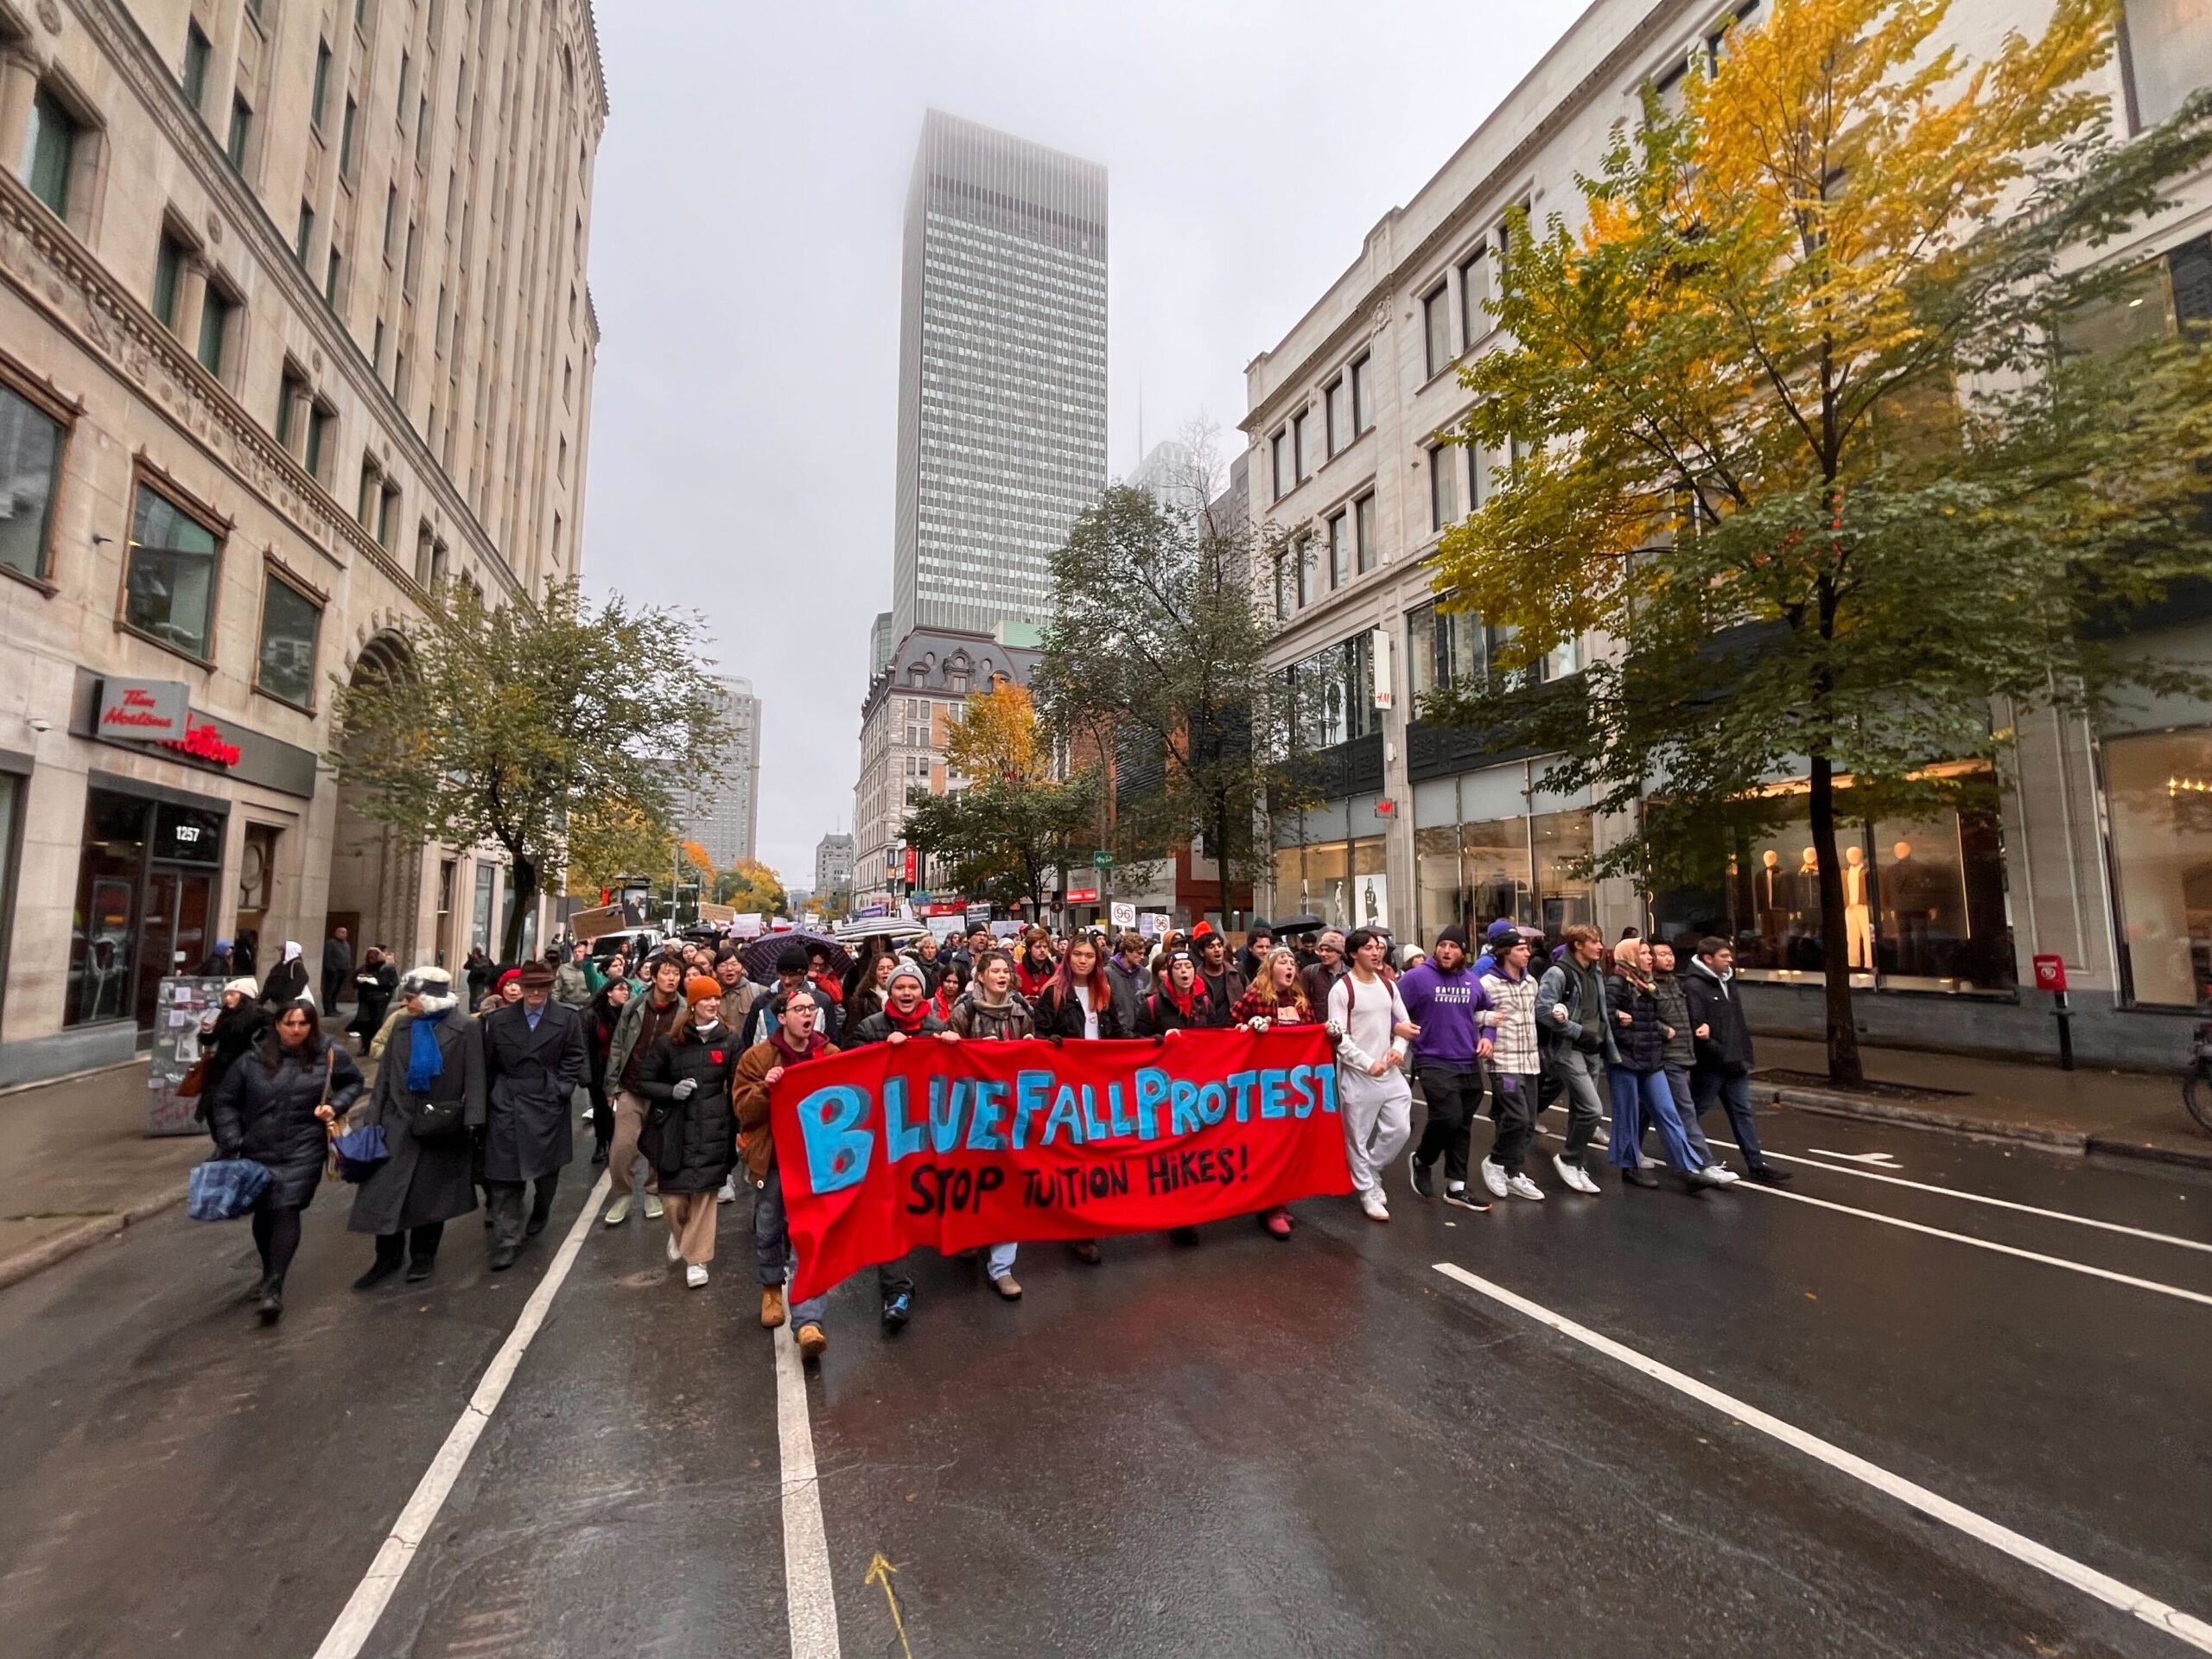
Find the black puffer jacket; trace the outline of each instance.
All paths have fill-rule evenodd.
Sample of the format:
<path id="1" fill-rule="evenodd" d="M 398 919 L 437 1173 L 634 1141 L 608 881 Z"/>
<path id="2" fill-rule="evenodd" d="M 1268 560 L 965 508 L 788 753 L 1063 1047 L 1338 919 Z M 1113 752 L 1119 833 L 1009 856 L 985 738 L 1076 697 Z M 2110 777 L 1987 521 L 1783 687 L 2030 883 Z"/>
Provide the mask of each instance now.
<path id="1" fill-rule="evenodd" d="M 1694 1039 L 1695 1066 L 1728 1077 L 1749 1073 L 1754 1062 L 1752 1041 L 1734 982 L 1723 983 L 1700 959 L 1694 959 L 1681 976 L 1694 1031 L 1701 1024 L 1708 1028 L 1707 1036 Z"/>
<path id="2" fill-rule="evenodd" d="M 1686 992 L 1679 976 L 1662 973 L 1654 976 L 1653 985 L 1660 1020 L 1675 1034 L 1664 1041 L 1663 1058 L 1666 1066 L 1688 1070 L 1694 1062 L 1694 1022 L 1690 1015 Z"/>
<path id="3" fill-rule="evenodd" d="M 269 1210 L 305 1209 L 319 1185 L 327 1151 L 327 1131 L 315 1112 L 324 1098 L 326 1063 L 329 1068 L 329 1103 L 341 1118 L 364 1089 L 362 1075 L 343 1047 L 314 1037 L 304 1052 L 290 1053 L 276 1047 L 272 1033 L 262 1046 L 248 1052 L 229 1070 L 209 1109 L 209 1123 L 219 1158 L 246 1158 L 264 1165 L 274 1178 L 259 1206 Z M 273 1072 L 267 1063 L 272 1050 L 277 1056 Z"/>
<path id="4" fill-rule="evenodd" d="M 721 1026 L 704 1038 L 686 1022 L 681 1033 L 658 1041 L 639 1073 L 639 1090 L 649 1103 L 640 1146 L 658 1172 L 663 1193 L 691 1194 L 716 1191 L 735 1166 L 737 1126 L 731 1085 L 740 1053 L 735 1035 Z M 688 1078 L 696 1085 L 687 1099 L 676 1099 L 676 1085 Z"/>
<path id="5" fill-rule="evenodd" d="M 242 1001 L 237 1008 L 221 1010 L 216 1016 L 211 1029 L 201 1036 L 201 1052 L 207 1061 L 200 1096 L 194 1110 L 195 1121 L 207 1121 L 213 1100 L 232 1068 L 248 1053 L 261 1037 L 267 1023 L 267 1010 L 251 998 Z"/>
<path id="6" fill-rule="evenodd" d="M 1165 988 L 1152 992 L 1141 1001 L 1137 1034 L 1143 1036 L 1163 1036 L 1170 1031 L 1219 1027 L 1227 1025 L 1227 1009 L 1217 1010 L 1201 983 L 1194 986 L 1188 1012 L 1179 1007 Z"/>
<path id="7" fill-rule="evenodd" d="M 1032 1005 L 1037 1037 L 1082 1039 L 1087 1028 L 1084 1013 L 1079 1000 L 1071 995 L 1063 1002 L 1056 990 L 1048 987 Z M 1110 994 L 1097 1012 L 1100 1039 L 1134 1037 L 1138 999 L 1124 995 L 1117 981 L 1109 974 Z"/>
<path id="8" fill-rule="evenodd" d="M 1613 1020 L 1612 1033 L 1621 1064 L 1627 1070 L 1641 1073 L 1657 1071 L 1662 1068 L 1664 1039 L 1657 999 L 1649 985 L 1642 986 L 1618 974 L 1608 977 L 1605 987 L 1608 1017 Z M 1630 1016 L 1628 1023 L 1622 1023 L 1618 1016 L 1624 1013 Z"/>

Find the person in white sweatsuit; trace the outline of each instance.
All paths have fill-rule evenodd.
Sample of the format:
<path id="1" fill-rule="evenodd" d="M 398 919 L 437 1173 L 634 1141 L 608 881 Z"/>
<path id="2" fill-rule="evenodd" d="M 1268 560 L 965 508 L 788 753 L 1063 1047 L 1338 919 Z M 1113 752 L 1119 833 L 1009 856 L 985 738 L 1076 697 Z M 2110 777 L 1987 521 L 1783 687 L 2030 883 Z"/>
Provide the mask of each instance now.
<path id="1" fill-rule="evenodd" d="M 1359 928 L 1345 940 L 1351 970 L 1331 988 L 1328 998 L 1329 1023 L 1343 1033 L 1338 1048 L 1338 1096 L 1353 1185 L 1364 1212 L 1374 1221 L 1390 1219 L 1379 1174 L 1403 1150 L 1410 1134 L 1411 1088 L 1402 1069 L 1410 1039 L 1420 1035 L 1420 1027 L 1409 1020 L 1395 983 L 1381 972 L 1388 946 L 1381 932 Z"/>

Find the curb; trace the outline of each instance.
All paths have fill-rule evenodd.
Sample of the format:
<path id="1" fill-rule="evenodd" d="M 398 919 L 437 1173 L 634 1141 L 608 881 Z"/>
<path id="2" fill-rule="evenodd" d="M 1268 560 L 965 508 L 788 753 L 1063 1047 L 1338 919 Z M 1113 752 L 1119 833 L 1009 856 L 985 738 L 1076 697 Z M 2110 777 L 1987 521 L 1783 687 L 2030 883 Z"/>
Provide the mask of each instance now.
<path id="1" fill-rule="evenodd" d="M 2118 1135 L 2012 1122 L 1931 1108 L 1873 1101 L 1847 1094 L 1754 1083 L 1751 1094 L 1756 1101 L 1838 1116 L 1878 1121 L 1906 1126 L 2025 1143 L 2049 1149 L 2101 1155 L 2175 1166 L 2212 1169 L 2212 1138 L 2201 1149 L 2127 1140 Z"/>
<path id="2" fill-rule="evenodd" d="M 0 1289 L 10 1287 L 182 1202 L 187 1194 L 187 1185 L 181 1182 L 159 1190 L 121 1211 L 92 1218 L 49 1237 L 0 1262 Z"/>

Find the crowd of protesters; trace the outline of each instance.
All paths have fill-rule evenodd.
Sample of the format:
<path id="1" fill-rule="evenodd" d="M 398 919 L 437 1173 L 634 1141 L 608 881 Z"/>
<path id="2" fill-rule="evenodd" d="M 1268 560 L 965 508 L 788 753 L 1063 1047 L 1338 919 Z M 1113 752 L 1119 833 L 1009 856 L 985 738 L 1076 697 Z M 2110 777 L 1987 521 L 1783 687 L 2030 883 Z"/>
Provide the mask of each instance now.
<path id="1" fill-rule="evenodd" d="M 1470 1211 L 1547 1197 L 1530 1164 L 1546 1110 L 1566 1116 L 1548 1169 L 1566 1192 L 1592 1198 L 1602 1191 L 1591 1155 L 1604 1126 L 1606 1160 L 1624 1186 L 1656 1187 L 1663 1165 L 1694 1194 L 1738 1180 L 1786 1181 L 1763 1157 L 1749 1103 L 1752 1050 L 1725 939 L 1703 938 L 1688 960 L 1631 931 L 1608 948 L 1591 926 L 1569 925 L 1552 941 L 1508 917 L 1483 930 L 1480 955 L 1458 925 L 1402 952 L 1381 929 L 1317 930 L 1287 939 L 1255 921 L 1239 950 L 1211 923 L 1162 937 L 1027 928 L 1008 941 L 982 922 L 956 940 L 868 938 L 854 955 L 804 935 L 753 947 L 749 974 L 743 942 L 706 936 L 658 942 L 638 962 L 575 942 L 510 969 L 472 950 L 459 988 L 442 967 L 398 968 L 375 945 L 356 960 L 341 929 L 323 950 L 324 1007 L 350 974 L 358 1001 L 346 1030 L 377 1068 L 371 1085 L 309 994 L 301 947 L 290 941 L 264 981 L 233 977 L 203 1024 L 201 1112 L 221 1157 L 258 1160 L 273 1177 L 253 1212 L 262 1320 L 281 1318 L 284 1281 L 337 1132 L 379 1128 L 386 1155 L 356 1186 L 348 1229 L 374 1241 L 356 1290 L 433 1274 L 446 1224 L 484 1206 L 492 1270 L 507 1269 L 548 1224 L 562 1170 L 574 1160 L 575 1094 L 587 1093 L 594 1165 L 609 1164 L 613 1196 L 600 1219 L 620 1227 L 636 1212 L 666 1227 L 665 1258 L 694 1288 L 709 1282 L 721 1206 L 751 1187 L 753 1253 L 764 1328 L 790 1324 L 804 1357 L 826 1348 L 826 1296 L 786 1304 L 793 1252 L 769 1124 L 769 1092 L 790 1068 L 868 1043 L 1161 1039 L 1195 1030 L 1320 1025 L 1332 1043 L 1353 1197 L 1372 1221 L 1390 1220 L 1382 1173 L 1407 1154 L 1413 1194 Z M 915 1281 L 901 1260 L 875 1268 L 882 1326 L 895 1332 L 912 1318 Z M 975 1251 L 996 1294 L 1018 1301 L 1015 1243 Z M 1704 1138 L 1701 1115 L 1721 1105 L 1745 1169 L 1732 1170 Z M 1255 1217 L 1273 1238 L 1291 1237 L 1291 1212 L 1274 1205 Z M 1486 1107 L 1494 1128 L 1488 1154 L 1472 1160 L 1472 1129 Z M 1085 1264 L 1105 1260 L 1096 1238 L 1065 1246 Z M 1427 1122 L 1408 1154 L 1417 1081 Z"/>

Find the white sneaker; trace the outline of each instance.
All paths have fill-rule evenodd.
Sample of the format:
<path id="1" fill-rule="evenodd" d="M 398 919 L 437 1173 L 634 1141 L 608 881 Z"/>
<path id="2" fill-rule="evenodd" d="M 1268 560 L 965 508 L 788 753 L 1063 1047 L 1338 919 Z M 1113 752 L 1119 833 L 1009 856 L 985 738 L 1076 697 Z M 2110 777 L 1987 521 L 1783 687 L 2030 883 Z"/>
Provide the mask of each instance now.
<path id="1" fill-rule="evenodd" d="M 687 1287 L 695 1288 L 704 1287 L 709 1281 L 709 1270 L 705 1266 L 699 1264 L 690 1264 L 686 1267 L 684 1277 Z"/>
<path id="2" fill-rule="evenodd" d="M 1524 1173 L 1516 1172 L 1505 1179 L 1506 1189 L 1512 1196 L 1533 1201 L 1542 1201 L 1546 1196 L 1542 1190 Z"/>
<path id="3" fill-rule="evenodd" d="M 626 1193 L 617 1198 L 609 1206 L 602 1217 L 606 1225 L 613 1226 L 621 1224 L 626 1218 L 631 1208 L 632 1199 L 629 1194 Z"/>
<path id="4" fill-rule="evenodd" d="M 660 1219 L 664 1214 L 664 1205 L 657 1194 L 647 1192 L 643 1202 L 644 1213 L 648 1219 Z"/>
<path id="5" fill-rule="evenodd" d="M 676 1238 L 672 1235 L 667 1239 L 665 1253 L 667 1261 L 671 1266 L 682 1259 L 680 1250 Z"/>
<path id="6" fill-rule="evenodd" d="M 1573 1191 L 1595 1197 L 1600 1190 L 1593 1179 L 1578 1166 L 1568 1164 L 1560 1154 L 1554 1154 L 1553 1160 L 1555 1171 L 1563 1183 Z"/>
<path id="7" fill-rule="evenodd" d="M 736 1197 L 734 1174 L 726 1179 L 717 1192 L 716 1201 L 719 1205 L 734 1203 Z"/>
<path id="8" fill-rule="evenodd" d="M 1384 1194 L 1379 1187 L 1366 1191 L 1359 1195 L 1361 1206 L 1369 1218 L 1373 1221 L 1387 1223 L 1390 1218 Z"/>
<path id="9" fill-rule="evenodd" d="M 1509 1195 L 1510 1186 L 1509 1179 L 1502 1167 L 1486 1157 L 1481 1160 L 1479 1166 L 1480 1178 L 1485 1188 L 1494 1198 L 1502 1198 Z"/>
<path id="10" fill-rule="evenodd" d="M 1726 1185 L 1737 1183 L 1742 1179 L 1737 1173 L 1724 1164 L 1717 1162 L 1707 1166 L 1705 1173 L 1713 1179 L 1716 1185 Z"/>
<path id="11" fill-rule="evenodd" d="M 1660 1164 L 1639 1149 L 1637 1167 L 1644 1171 L 1660 1167 Z"/>

